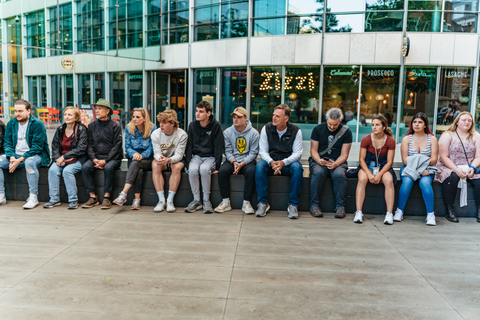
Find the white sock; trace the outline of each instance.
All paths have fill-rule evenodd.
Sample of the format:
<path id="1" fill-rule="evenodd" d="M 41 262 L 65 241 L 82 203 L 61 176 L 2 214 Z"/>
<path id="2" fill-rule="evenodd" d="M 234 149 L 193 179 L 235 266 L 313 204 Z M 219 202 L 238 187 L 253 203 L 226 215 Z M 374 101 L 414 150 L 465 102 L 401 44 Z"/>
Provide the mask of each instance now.
<path id="1" fill-rule="evenodd" d="M 177 193 L 174 191 L 169 190 L 168 195 L 168 197 L 167 201 L 169 202 L 173 202 L 175 194 Z"/>
<path id="2" fill-rule="evenodd" d="M 229 204 L 230 199 L 228 198 L 223 198 L 223 202 L 227 202 L 226 203 L 228 202 Z"/>
<path id="3" fill-rule="evenodd" d="M 165 202 L 165 199 L 164 190 L 160 190 L 162 191 L 158 191 L 157 194 L 159 199 L 159 203 L 161 201 Z"/>
<path id="4" fill-rule="evenodd" d="M 392 214 L 392 212 L 388 212 L 385 214 Z"/>

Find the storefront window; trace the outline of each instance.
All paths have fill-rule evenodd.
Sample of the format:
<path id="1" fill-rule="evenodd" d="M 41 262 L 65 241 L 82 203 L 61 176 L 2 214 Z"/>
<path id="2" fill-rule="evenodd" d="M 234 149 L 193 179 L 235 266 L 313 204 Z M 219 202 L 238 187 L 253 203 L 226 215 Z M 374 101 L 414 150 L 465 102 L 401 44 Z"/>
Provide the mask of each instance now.
<path id="1" fill-rule="evenodd" d="M 28 99 L 32 106 L 32 115 L 37 116 L 36 110 L 38 107 L 38 79 L 37 75 L 32 77 L 28 77 L 29 96 Z"/>
<path id="2" fill-rule="evenodd" d="M 49 22 L 50 26 L 50 48 L 54 49 L 56 50 L 50 50 L 50 55 L 59 55 L 68 54 L 60 49 L 72 51 L 73 50 L 72 19 L 72 7 L 71 3 L 59 6 L 58 16 L 57 13 L 57 7 L 50 8 L 50 18 Z"/>
<path id="3" fill-rule="evenodd" d="M 195 98 L 194 105 L 195 105 L 201 101 L 205 101 L 209 102 L 212 106 L 213 110 L 212 114 L 216 115 L 216 95 L 217 91 L 216 78 L 216 69 L 197 69 L 194 76 L 195 78 L 194 94 Z"/>
<path id="4" fill-rule="evenodd" d="M 221 77 L 222 81 L 220 103 L 221 106 L 219 120 L 222 125 L 223 129 L 225 129 L 232 124 L 232 116 L 229 115 L 238 107 L 246 107 L 247 76 L 247 72 L 245 68 L 225 68 L 221 70 Z"/>
<path id="5" fill-rule="evenodd" d="M 130 72 L 129 75 L 129 92 L 128 90 L 129 98 L 129 104 L 130 114 L 132 114 L 134 108 L 143 108 L 143 72 Z"/>
<path id="6" fill-rule="evenodd" d="M 10 46 L 8 49 L 8 58 L 7 56 L 9 75 L 9 87 L 7 91 L 9 95 L 8 99 L 11 103 L 12 108 L 14 102 L 22 97 L 23 87 L 22 60 L 22 35 L 21 31 L 22 19 L 21 15 L 19 17 L 6 20 L 7 28 L 7 38 L 8 44 L 16 44 L 19 46 Z"/>
<path id="7" fill-rule="evenodd" d="M 291 108 L 292 112 L 291 121 L 296 123 L 311 124 L 316 125 L 318 122 L 319 99 L 320 67 L 307 67 L 286 67 L 285 72 L 284 99 L 285 103 Z"/>
<path id="8" fill-rule="evenodd" d="M 322 122 L 326 121 L 325 115 L 328 110 L 332 108 L 340 108 L 344 114 L 344 119 L 343 123 L 347 124 L 353 133 L 353 141 L 355 141 L 357 124 L 361 122 L 362 126 L 366 124 L 364 113 L 359 118 L 357 115 L 358 97 L 359 75 L 360 71 L 359 67 L 353 66 L 348 66 L 344 67 L 324 67 L 324 74 L 323 95 L 322 110 Z"/>
<path id="9" fill-rule="evenodd" d="M 45 57 L 45 50 L 38 47 L 45 48 L 45 25 L 44 10 L 41 11 L 33 12 L 26 14 L 26 18 L 27 44 L 29 46 L 27 49 L 27 58 Z"/>
<path id="10" fill-rule="evenodd" d="M 91 102 L 91 91 L 90 78 L 90 74 L 83 74 L 78 76 L 78 84 L 79 88 L 78 95 L 79 93 L 78 100 L 81 105 L 82 104 L 90 104 Z"/>
<path id="11" fill-rule="evenodd" d="M 62 76 L 60 75 L 52 75 L 51 78 L 51 85 L 52 103 L 52 107 L 58 110 L 62 110 L 63 101 L 62 82 Z"/>
<path id="12" fill-rule="evenodd" d="M 281 103 L 282 85 L 282 67 L 252 67 L 252 76 L 251 80 L 252 84 L 251 95 L 251 118 L 252 124 L 257 130 L 261 130 L 263 126 L 272 120 L 272 115 L 275 107 Z"/>
<path id="13" fill-rule="evenodd" d="M 73 79 L 73 75 L 65 75 L 65 84 L 66 102 L 63 107 L 74 106 L 74 94 Z"/>
<path id="14" fill-rule="evenodd" d="M 91 52 L 104 50 L 104 0 L 80 0 L 77 4 L 77 50 L 83 52 Z"/>
<path id="15" fill-rule="evenodd" d="M 397 103 L 397 97 L 399 82 L 399 68 L 388 66 L 385 67 L 364 67 L 362 77 L 361 100 L 360 113 L 365 115 L 365 121 L 369 130 L 359 131 L 359 141 L 366 135 L 371 133 L 371 122 L 373 117 L 379 114 L 385 115 L 388 125 L 392 130 L 395 137 L 396 127 Z"/>
<path id="16" fill-rule="evenodd" d="M 441 68 L 440 80 L 439 95 L 437 118 L 436 133 L 438 137 L 447 129 L 454 119 L 457 114 L 463 111 L 469 111 L 469 104 L 471 99 L 472 85 L 472 68 Z"/>
<path id="17" fill-rule="evenodd" d="M 95 102 L 99 100 L 98 99 L 106 97 L 105 96 L 104 92 L 105 88 L 105 77 L 104 73 L 98 73 L 93 75 L 94 79 L 94 97 L 93 101 Z"/>
<path id="18" fill-rule="evenodd" d="M 417 112 L 422 112 L 426 114 L 429 120 L 429 124 L 432 129 L 434 121 L 435 98 L 436 90 L 437 68 L 433 67 L 407 67 L 405 71 L 405 82 L 403 102 L 403 110 L 401 120 L 399 137 L 403 137 L 406 133 L 413 117 Z"/>

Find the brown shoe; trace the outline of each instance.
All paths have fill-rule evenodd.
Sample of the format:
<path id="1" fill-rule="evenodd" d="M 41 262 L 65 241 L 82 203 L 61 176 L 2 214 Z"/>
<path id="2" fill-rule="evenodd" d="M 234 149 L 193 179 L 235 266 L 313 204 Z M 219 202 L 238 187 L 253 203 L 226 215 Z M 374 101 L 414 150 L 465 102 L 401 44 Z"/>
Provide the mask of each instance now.
<path id="1" fill-rule="evenodd" d="M 110 209 L 112 206 L 111 202 L 108 198 L 104 198 L 102 204 L 101 209 Z"/>
<path id="2" fill-rule="evenodd" d="M 94 198 L 90 197 L 88 201 L 82 205 L 82 208 L 91 208 L 95 206 L 99 205 L 98 198 L 96 197 Z"/>

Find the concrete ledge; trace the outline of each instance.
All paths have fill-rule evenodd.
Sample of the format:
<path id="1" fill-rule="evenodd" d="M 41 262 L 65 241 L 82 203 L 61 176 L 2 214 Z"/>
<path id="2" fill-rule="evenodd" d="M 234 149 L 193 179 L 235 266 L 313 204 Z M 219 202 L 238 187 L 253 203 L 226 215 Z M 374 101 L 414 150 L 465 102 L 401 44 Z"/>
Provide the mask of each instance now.
<path id="1" fill-rule="evenodd" d="M 289 195 L 289 177 L 271 176 L 269 180 L 269 201 L 272 210 L 287 210 Z M 21 167 L 13 175 L 4 170 L 6 196 L 8 200 L 18 200 L 23 201 L 28 198 L 28 186 L 25 169 Z M 368 184 L 363 210 L 367 214 L 385 214 L 386 208 L 383 185 L 374 185 Z M 405 215 L 426 215 L 426 208 L 417 182 L 413 187 L 405 209 Z M 230 198 L 233 209 L 240 209 L 243 201 L 243 194 L 244 176 L 231 176 L 230 182 L 231 192 Z M 145 206 L 155 206 L 158 201 L 150 172 L 145 172 L 141 204 Z M 186 207 L 192 199 L 192 195 L 187 174 L 183 173 L 179 188 L 175 198 L 175 205 L 179 207 Z M 335 212 L 335 202 L 332 182 L 329 178 L 325 185 L 321 199 L 321 207 L 323 212 Z M 38 201 L 45 202 L 49 201 L 48 177 L 48 168 L 42 167 L 38 169 L 40 173 Z M 458 200 L 455 206 L 458 217 L 475 217 L 476 206 L 472 189 L 469 185 L 468 194 L 468 207 L 458 208 Z M 355 210 L 355 195 L 357 179 L 348 179 L 346 211 L 352 214 Z M 310 178 L 304 178 L 300 198 L 299 211 L 308 211 L 309 207 Z M 433 188 L 435 197 L 434 207 L 437 215 L 443 215 L 445 211 L 440 183 L 433 182 Z M 217 175 L 212 175 L 211 200 L 214 206 L 218 205 L 221 199 Z M 126 176 L 126 170 L 117 170 L 114 189 L 112 197 L 116 197 L 122 189 Z M 79 203 L 87 202 L 88 198 L 80 172 L 76 176 L 77 180 Z M 103 197 L 103 184 L 104 176 L 102 171 L 95 176 L 95 181 L 97 186 L 96 191 L 99 197 Z M 68 201 L 62 178 L 61 180 L 61 202 Z M 168 180 L 171 173 L 164 173 L 165 183 L 165 190 L 168 190 Z M 257 203 L 257 195 L 255 191 L 251 202 L 255 209 Z M 130 191 L 128 197 L 127 205 L 131 204 L 134 192 Z M 401 181 L 399 181 L 396 187 L 396 207 Z M 459 198 L 459 189 L 456 197 Z"/>

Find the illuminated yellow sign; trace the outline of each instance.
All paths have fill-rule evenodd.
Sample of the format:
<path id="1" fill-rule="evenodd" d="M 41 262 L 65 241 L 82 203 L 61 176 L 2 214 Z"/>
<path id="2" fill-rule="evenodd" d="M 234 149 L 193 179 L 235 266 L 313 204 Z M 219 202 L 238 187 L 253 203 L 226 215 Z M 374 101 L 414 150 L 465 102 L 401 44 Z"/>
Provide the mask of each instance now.
<path id="1" fill-rule="evenodd" d="M 64 57 L 62 60 L 62 67 L 66 69 L 71 69 L 73 66 L 73 61 L 72 59 L 68 57 Z"/>

